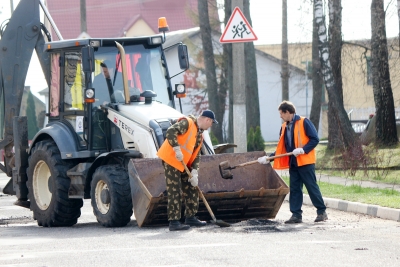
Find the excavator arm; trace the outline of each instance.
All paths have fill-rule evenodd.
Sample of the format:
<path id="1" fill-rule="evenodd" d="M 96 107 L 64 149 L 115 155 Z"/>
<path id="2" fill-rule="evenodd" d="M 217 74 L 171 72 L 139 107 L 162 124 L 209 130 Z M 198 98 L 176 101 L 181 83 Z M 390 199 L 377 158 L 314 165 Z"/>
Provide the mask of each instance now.
<path id="1" fill-rule="evenodd" d="M 0 98 L 2 110 L 0 111 L 1 131 L 0 149 L 4 149 L 4 165 L 0 163 L 0 169 L 10 177 L 17 175 L 26 177 L 25 170 L 18 165 L 25 164 L 20 162 L 15 163 L 13 148 L 15 139 L 18 138 L 13 128 L 13 118 L 19 116 L 27 72 L 33 51 L 35 49 L 48 85 L 50 84 L 50 72 L 49 55 L 44 50 L 45 39 L 42 33 L 43 26 L 40 21 L 40 13 L 39 6 L 43 3 L 39 0 L 21 0 L 19 4 L 13 13 L 11 18 L 3 31 L 0 42 Z M 4 190 L 8 193 L 12 192 L 12 178 Z M 15 153 L 19 152 L 26 153 L 25 149 L 15 147 Z M 17 180 L 22 183 L 24 179 L 20 177 Z M 46 36 L 50 36 L 46 30 Z"/>

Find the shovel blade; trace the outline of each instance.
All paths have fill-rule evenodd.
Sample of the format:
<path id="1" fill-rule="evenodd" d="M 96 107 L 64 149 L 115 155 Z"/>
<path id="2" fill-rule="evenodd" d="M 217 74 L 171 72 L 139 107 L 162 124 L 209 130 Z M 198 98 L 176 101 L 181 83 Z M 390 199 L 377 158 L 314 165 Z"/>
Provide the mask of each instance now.
<path id="1" fill-rule="evenodd" d="M 213 155 L 202 155 L 200 159 L 199 174 L 199 187 L 202 191 L 216 217 L 223 222 L 236 222 L 253 218 L 260 218 L 273 219 L 278 212 L 285 197 L 290 189 L 269 164 L 265 165 L 255 164 L 241 167 L 231 171 L 235 179 L 228 180 L 220 178 L 219 163 L 227 160 L 232 166 L 251 161 L 265 155 L 265 152 L 250 152 L 248 153 L 232 153 Z M 166 185 L 163 166 L 160 159 L 131 159 L 128 167 L 134 212 L 138 226 L 168 225 L 167 208 L 167 200 Z M 199 209 L 196 215 L 201 220 L 210 221 L 211 217 L 205 205 L 200 201 Z"/>
<path id="2" fill-rule="evenodd" d="M 216 221 L 213 220 L 209 221 L 213 224 L 217 225 L 221 227 L 230 227 L 231 225 L 229 223 L 225 222 L 222 220 L 217 219 Z"/>

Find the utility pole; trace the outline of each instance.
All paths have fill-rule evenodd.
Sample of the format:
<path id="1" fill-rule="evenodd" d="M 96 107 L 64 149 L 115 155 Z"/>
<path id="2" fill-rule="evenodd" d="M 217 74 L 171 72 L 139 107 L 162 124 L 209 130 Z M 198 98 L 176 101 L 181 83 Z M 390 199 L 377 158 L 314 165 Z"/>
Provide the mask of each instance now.
<path id="1" fill-rule="evenodd" d="M 11 14 L 11 16 L 14 10 L 13 4 L 13 0 L 10 0 L 10 4 Z"/>
<path id="2" fill-rule="evenodd" d="M 308 77 L 309 61 L 308 60 L 304 61 L 303 61 L 300 63 L 305 64 L 306 68 L 305 73 L 305 81 L 306 97 L 306 112 L 305 117 L 309 118 L 308 117 Z"/>
<path id="3" fill-rule="evenodd" d="M 44 26 L 50 31 L 52 26 L 51 23 L 46 14 L 44 16 Z M 42 1 L 44 2 L 44 4 L 46 7 L 47 9 L 47 0 Z M 47 123 L 48 117 L 46 115 L 45 119 L 46 125 Z"/>
<path id="4" fill-rule="evenodd" d="M 80 27 L 81 33 L 83 32 L 87 33 L 87 29 L 86 12 L 86 0 L 80 0 Z"/>
<path id="5" fill-rule="evenodd" d="M 307 59 L 306 64 L 306 116 L 308 119 L 308 66 L 309 62 Z"/>
<path id="6" fill-rule="evenodd" d="M 281 67 L 282 92 L 282 101 L 285 100 L 289 100 L 289 77 L 288 56 L 288 47 L 287 26 L 287 0 L 282 0 L 282 49 L 281 54 L 282 58 Z"/>
<path id="7" fill-rule="evenodd" d="M 240 42 L 238 43 L 233 43 L 232 45 L 233 65 L 233 105 L 233 126 L 234 143 L 238 146 L 234 149 L 235 153 L 240 153 L 247 152 L 247 145 L 246 122 L 246 105 L 245 82 L 245 76 L 244 78 L 245 70 L 244 43 Z M 232 11 L 238 6 L 242 11 L 243 7 L 243 0 L 232 0 Z"/>

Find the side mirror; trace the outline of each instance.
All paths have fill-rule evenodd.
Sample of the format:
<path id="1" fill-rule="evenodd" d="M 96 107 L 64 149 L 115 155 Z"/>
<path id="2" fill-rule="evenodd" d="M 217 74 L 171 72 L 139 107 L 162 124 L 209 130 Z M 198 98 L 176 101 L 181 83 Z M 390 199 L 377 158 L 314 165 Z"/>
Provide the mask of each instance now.
<path id="1" fill-rule="evenodd" d="M 178 47 L 178 51 L 179 63 L 180 67 L 182 70 L 186 70 L 189 69 L 189 65 L 188 50 L 186 45 L 182 44 L 181 43 Z"/>
<path id="2" fill-rule="evenodd" d="M 95 67 L 94 48 L 90 46 L 86 46 L 81 49 L 82 57 L 82 67 L 84 72 L 94 72 L 95 68 Z"/>

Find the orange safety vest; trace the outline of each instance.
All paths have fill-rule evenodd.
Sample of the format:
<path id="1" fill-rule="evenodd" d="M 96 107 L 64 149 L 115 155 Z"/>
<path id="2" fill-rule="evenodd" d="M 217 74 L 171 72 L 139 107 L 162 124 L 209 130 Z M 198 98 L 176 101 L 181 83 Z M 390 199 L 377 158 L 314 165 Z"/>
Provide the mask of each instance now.
<path id="1" fill-rule="evenodd" d="M 305 132 L 304 127 L 304 117 L 300 117 L 300 120 L 294 121 L 294 136 L 295 148 L 300 148 L 304 147 L 304 145 L 308 143 L 309 139 Z M 316 157 L 315 148 L 307 154 L 298 155 L 296 158 L 298 166 L 302 166 L 310 164 L 316 164 Z M 287 153 L 284 140 L 286 131 L 286 122 L 281 125 L 281 135 L 277 147 L 275 155 L 278 155 Z M 273 169 L 285 169 L 289 168 L 289 156 L 280 158 L 274 159 L 274 164 Z"/>
<path id="2" fill-rule="evenodd" d="M 194 150 L 196 142 L 196 137 L 198 130 L 198 128 L 192 119 L 186 118 L 189 123 L 188 130 L 183 135 L 178 135 L 177 139 L 181 149 L 183 156 L 183 161 L 187 166 L 191 166 L 191 165 L 197 156 L 201 147 L 203 141 L 203 137 L 198 147 Z M 175 152 L 170 144 L 167 139 L 166 139 L 160 148 L 157 153 L 158 157 L 168 164 L 172 166 L 182 172 L 184 171 L 184 167 L 181 162 L 177 160 L 175 156 Z M 180 118 L 179 121 L 185 118 Z"/>

